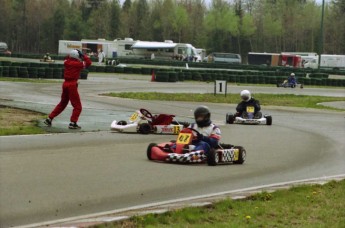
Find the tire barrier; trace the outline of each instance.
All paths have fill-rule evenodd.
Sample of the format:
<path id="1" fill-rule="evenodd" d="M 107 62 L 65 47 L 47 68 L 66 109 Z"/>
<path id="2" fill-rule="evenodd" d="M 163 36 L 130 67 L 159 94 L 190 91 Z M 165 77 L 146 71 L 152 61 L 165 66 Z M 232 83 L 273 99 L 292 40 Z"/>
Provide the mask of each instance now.
<path id="1" fill-rule="evenodd" d="M 268 70 L 267 67 L 261 70 L 250 70 L 247 68 L 243 68 L 241 72 L 240 70 L 233 71 L 218 69 L 216 70 L 211 68 L 207 70 L 203 69 L 160 68 L 151 67 L 133 67 L 129 66 L 123 67 L 111 65 L 100 66 L 96 65 L 91 65 L 87 70 L 82 72 L 80 76 L 81 79 L 87 79 L 88 73 L 93 72 L 121 73 L 150 75 L 153 69 L 156 73 L 156 81 L 163 82 L 173 82 L 189 80 L 204 81 L 225 80 L 232 83 L 267 84 L 277 85 L 277 83 L 281 83 L 294 71 L 299 83 L 306 85 L 329 86 L 345 87 L 345 79 L 330 79 L 329 76 L 334 71 L 326 72 L 311 72 L 311 73 L 304 69 L 294 69 L 274 68 L 274 70 Z M 46 63 L 22 62 L 0 61 L 0 77 L 40 78 L 53 79 L 59 79 L 63 78 L 63 64 L 53 63 L 48 64 Z M 153 62 L 148 60 L 151 64 Z"/>

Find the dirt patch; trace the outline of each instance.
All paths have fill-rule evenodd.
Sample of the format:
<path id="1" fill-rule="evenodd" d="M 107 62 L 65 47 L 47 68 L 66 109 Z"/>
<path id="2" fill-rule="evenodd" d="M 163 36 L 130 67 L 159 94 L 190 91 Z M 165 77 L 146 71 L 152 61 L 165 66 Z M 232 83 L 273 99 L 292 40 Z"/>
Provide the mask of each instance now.
<path id="1" fill-rule="evenodd" d="M 0 106 L 0 125 L 2 129 L 9 129 L 15 126 L 28 126 L 33 125 L 34 121 L 40 118 L 42 118 L 42 114 L 40 113 L 35 112 L 27 110 L 20 109 L 3 106 Z"/>

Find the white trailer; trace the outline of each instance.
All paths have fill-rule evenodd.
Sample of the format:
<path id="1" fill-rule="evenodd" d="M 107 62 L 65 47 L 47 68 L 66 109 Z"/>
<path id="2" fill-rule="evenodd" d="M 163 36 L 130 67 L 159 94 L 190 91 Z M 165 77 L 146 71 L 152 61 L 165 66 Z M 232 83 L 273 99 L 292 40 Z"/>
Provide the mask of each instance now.
<path id="1" fill-rule="evenodd" d="M 82 45 L 81 41 L 75 41 L 63 40 L 59 40 L 58 54 L 61 55 L 66 55 L 70 53 L 71 51 L 72 50 L 77 49 L 82 50 Z"/>
<path id="2" fill-rule="evenodd" d="M 132 58 L 150 59 L 154 56 L 155 59 L 175 59 L 192 61 L 201 62 L 202 58 L 197 49 L 190 44 L 180 43 L 174 43 L 169 40 L 163 42 L 141 41 L 136 41 L 131 38 L 126 38 L 124 39 L 117 39 L 110 41 L 103 39 L 91 40 L 87 39 L 83 39 L 80 41 L 73 41 L 59 40 L 59 54 L 63 55 L 68 54 L 71 50 L 76 49 L 83 50 L 89 54 L 96 56 L 99 50 L 102 49 L 105 54 L 106 59 L 107 58 L 125 57 Z"/>
<path id="3" fill-rule="evenodd" d="M 182 43 L 174 43 L 170 40 L 167 40 L 163 42 L 143 41 L 137 41 L 133 44 L 131 48 L 133 51 L 133 56 L 137 58 L 142 58 L 149 59 L 153 57 L 159 59 L 171 59 L 193 61 L 197 62 L 201 62 L 202 60 L 201 56 L 197 52 L 196 48 L 190 44 Z"/>
<path id="4" fill-rule="evenodd" d="M 345 55 L 328 55 L 322 54 L 321 56 L 320 67 L 323 68 L 331 68 L 337 70 L 341 69 L 345 69 Z M 317 69 L 318 67 L 318 56 L 316 56 L 316 57 L 309 61 L 304 64 L 304 68 L 308 68 Z"/>

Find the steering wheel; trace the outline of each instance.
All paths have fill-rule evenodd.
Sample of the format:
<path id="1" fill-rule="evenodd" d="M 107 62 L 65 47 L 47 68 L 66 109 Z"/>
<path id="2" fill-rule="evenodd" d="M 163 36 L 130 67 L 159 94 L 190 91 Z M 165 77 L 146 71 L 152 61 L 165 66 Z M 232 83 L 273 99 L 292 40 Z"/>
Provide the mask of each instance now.
<path id="1" fill-rule="evenodd" d="M 195 129 L 191 128 L 186 128 L 191 130 L 197 135 L 192 134 L 195 136 L 193 137 L 198 137 L 196 136 L 201 135 L 201 133 Z"/>
<path id="2" fill-rule="evenodd" d="M 147 118 L 148 118 L 152 119 L 153 117 L 153 116 L 148 110 L 144 109 L 141 109 L 139 110 L 141 114 Z"/>

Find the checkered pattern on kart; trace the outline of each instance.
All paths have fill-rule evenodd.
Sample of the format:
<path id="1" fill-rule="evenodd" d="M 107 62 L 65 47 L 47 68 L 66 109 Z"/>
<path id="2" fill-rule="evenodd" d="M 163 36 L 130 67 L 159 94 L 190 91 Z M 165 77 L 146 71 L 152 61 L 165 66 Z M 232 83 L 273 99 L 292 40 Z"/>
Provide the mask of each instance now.
<path id="1" fill-rule="evenodd" d="M 200 163 L 204 162 L 207 157 L 206 156 L 203 150 L 198 150 L 200 151 L 196 151 L 184 154 L 171 153 L 167 155 L 166 161 L 170 162 L 181 163 Z"/>

